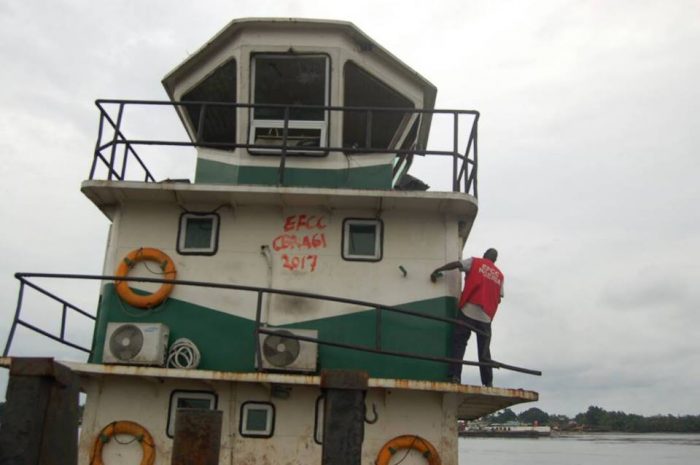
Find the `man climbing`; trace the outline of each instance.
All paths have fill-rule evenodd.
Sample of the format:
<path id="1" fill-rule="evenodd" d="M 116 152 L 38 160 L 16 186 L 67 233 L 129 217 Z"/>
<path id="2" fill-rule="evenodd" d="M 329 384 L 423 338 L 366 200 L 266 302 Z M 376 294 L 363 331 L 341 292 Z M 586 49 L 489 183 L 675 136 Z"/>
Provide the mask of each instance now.
<path id="1" fill-rule="evenodd" d="M 461 311 L 457 312 L 457 319 L 470 326 L 455 326 L 453 336 L 451 358 L 462 359 L 464 355 L 467 343 L 473 329 L 477 331 L 477 345 L 479 362 L 490 362 L 491 321 L 494 317 L 503 294 L 503 285 L 504 277 L 502 273 L 495 265 L 498 254 L 497 249 L 490 248 L 484 253 L 483 258 L 472 257 L 461 261 L 451 262 L 434 270 L 430 276 L 431 282 L 436 282 L 442 271 L 458 269 L 465 273 L 464 285 L 458 306 Z M 462 364 L 454 363 L 449 365 L 448 376 L 452 382 L 461 383 Z M 480 366 L 481 381 L 484 386 L 491 387 L 493 376 L 491 366 Z"/>

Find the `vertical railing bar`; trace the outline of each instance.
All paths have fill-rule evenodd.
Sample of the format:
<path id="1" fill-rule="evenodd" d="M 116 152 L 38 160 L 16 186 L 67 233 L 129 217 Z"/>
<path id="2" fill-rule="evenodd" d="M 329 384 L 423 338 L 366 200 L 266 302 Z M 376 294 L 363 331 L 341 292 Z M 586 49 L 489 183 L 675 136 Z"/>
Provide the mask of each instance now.
<path id="1" fill-rule="evenodd" d="M 130 150 L 130 146 L 128 142 L 127 141 L 124 145 L 124 151 L 122 165 L 121 176 L 120 180 L 125 180 L 127 163 L 129 150 Z"/>
<path id="2" fill-rule="evenodd" d="M 110 162 L 109 166 L 110 170 L 108 176 L 108 180 L 112 180 L 112 171 L 114 170 L 114 166 L 116 151 L 116 145 L 120 132 L 120 127 L 123 114 L 124 107 L 124 103 L 119 103 L 119 109 L 117 119 L 114 129 L 114 136 L 112 142 L 113 143 L 111 151 Z"/>
<path id="3" fill-rule="evenodd" d="M 284 111 L 283 139 L 281 157 L 279 170 L 278 181 L 278 186 L 284 186 L 284 179 L 287 150 L 288 137 L 289 115 L 289 106 L 285 106 Z"/>
<path id="4" fill-rule="evenodd" d="M 453 112 L 453 163 L 453 192 L 459 191 L 459 182 L 457 178 L 458 152 L 458 134 L 459 120 L 459 116 L 457 112 Z"/>
<path id="5" fill-rule="evenodd" d="M 263 291 L 257 291 L 257 297 L 256 316 L 254 334 L 254 339 L 256 358 L 256 368 L 258 372 L 262 371 L 262 356 L 259 339 L 260 333 L 261 316 L 262 310 L 262 301 Z"/>
<path id="6" fill-rule="evenodd" d="M 101 139 L 103 134 L 104 120 L 104 111 L 100 106 L 100 118 L 98 126 L 98 137 L 96 143 L 94 156 L 92 165 L 90 170 L 89 179 L 91 180 L 94 178 L 99 150 L 101 143 Z"/>
<path id="7" fill-rule="evenodd" d="M 63 304 L 62 311 L 61 327 L 60 332 L 60 339 L 63 340 L 65 335 L 66 318 L 67 314 L 67 308 L 65 304 Z"/>
<path id="8" fill-rule="evenodd" d="M 468 194 L 472 183 L 472 179 L 474 171 L 473 165 L 471 171 L 469 168 L 469 163 L 474 164 L 474 161 L 469 159 L 469 156 L 472 150 L 472 147 L 474 143 L 476 131 L 476 124 L 478 120 L 478 115 L 472 124 L 467 145 L 465 152 L 462 169 L 460 173 L 460 180 L 461 178 L 461 173 L 464 172 L 464 193 Z"/>
<path id="9" fill-rule="evenodd" d="M 14 317 L 3 353 L 3 357 L 7 357 L 9 352 L 10 347 L 15 333 L 18 322 L 19 316 L 21 309 L 23 300 L 24 288 L 25 284 L 23 280 L 20 280 L 20 287 L 18 295 L 18 299 L 17 303 Z"/>
<path id="10" fill-rule="evenodd" d="M 474 162 L 472 167 L 473 175 L 473 187 L 474 197 L 478 199 L 478 184 L 477 186 L 478 178 L 477 176 L 478 172 L 478 126 L 477 128 L 478 120 L 478 116 L 475 121 L 474 144 L 473 148 L 474 150 Z"/>

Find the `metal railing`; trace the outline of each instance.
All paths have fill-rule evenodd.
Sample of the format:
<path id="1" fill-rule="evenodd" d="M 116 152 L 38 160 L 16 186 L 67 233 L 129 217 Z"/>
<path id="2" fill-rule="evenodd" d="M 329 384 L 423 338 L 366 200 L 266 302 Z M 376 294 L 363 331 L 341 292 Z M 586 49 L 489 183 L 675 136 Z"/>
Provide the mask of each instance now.
<path id="1" fill-rule="evenodd" d="M 382 347 L 381 325 L 383 312 L 391 312 L 422 319 L 435 321 L 458 326 L 465 326 L 478 333 L 482 332 L 459 320 L 431 315 L 402 308 L 354 299 L 343 298 L 312 293 L 242 285 L 182 280 L 171 280 L 156 278 L 136 277 L 132 278 L 111 276 L 43 273 L 16 273 L 15 277 L 21 282 L 16 310 L 3 355 L 8 356 L 14 337 L 17 326 L 20 325 L 54 340 L 87 353 L 91 351 L 65 339 L 65 314 L 68 308 L 94 320 L 94 316 L 76 307 L 29 281 L 32 278 L 72 279 L 76 280 L 121 281 L 179 285 L 255 293 L 257 297 L 254 332 L 255 350 L 259 360 L 262 360 L 258 342 L 260 334 L 274 334 L 283 327 L 267 327 L 261 322 L 264 295 L 282 295 L 365 307 L 375 311 L 375 346 L 358 345 L 302 336 L 297 334 L 285 334 L 284 337 L 343 349 L 373 353 L 393 357 L 399 357 L 441 363 L 457 363 L 474 366 L 488 366 L 540 376 L 540 371 L 515 366 L 492 360 L 488 362 L 478 362 L 416 353 L 387 350 Z M 25 321 L 21 317 L 24 291 L 25 285 L 63 304 L 63 312 L 61 330 L 58 336 Z"/>
<path id="2" fill-rule="evenodd" d="M 17 326 L 22 326 L 60 343 L 89 354 L 91 350 L 87 348 L 66 339 L 66 324 L 68 311 L 74 312 L 87 318 L 94 322 L 97 318 L 88 312 L 83 310 L 50 292 L 36 284 L 29 281 L 27 277 L 39 277 L 39 274 L 23 273 L 16 273 L 15 276 L 19 281 L 20 285 L 15 313 L 3 354 L 7 357 Z M 25 286 L 28 287 L 49 298 L 53 301 L 61 305 L 61 322 L 58 335 L 54 334 L 20 318 L 25 292 Z"/>
<path id="3" fill-rule="evenodd" d="M 290 114 L 295 110 L 319 110 L 329 114 L 361 112 L 365 114 L 364 146 L 335 146 L 329 143 L 316 146 L 303 146 L 303 152 L 315 153 L 340 152 L 347 154 L 388 153 L 406 158 L 410 161 L 414 155 L 452 157 L 452 190 L 478 196 L 477 176 L 478 156 L 478 132 L 479 112 L 472 110 L 430 109 L 371 107 L 316 106 L 312 105 L 284 105 L 197 101 L 177 102 L 171 101 L 101 99 L 95 102 L 100 114 L 97 139 L 89 179 L 95 179 L 96 169 L 100 164 L 107 168 L 106 180 L 125 181 L 128 162 L 133 159 L 141 169 L 143 175 L 141 179 L 146 182 L 156 182 L 155 177 L 135 150 L 137 146 L 207 147 L 229 150 L 238 149 L 277 151 L 279 155 L 278 184 L 284 186 L 286 160 L 291 152 L 300 151 L 300 147 L 290 143 Z M 450 150 L 440 150 L 414 146 L 406 147 L 372 147 L 372 121 L 376 114 L 398 114 L 430 118 L 436 115 L 447 115 L 452 117 L 452 146 Z M 125 108 L 134 106 L 172 107 L 176 108 L 199 107 L 195 140 L 129 139 L 123 131 Z M 251 143 L 247 134 L 232 141 L 220 142 L 203 140 L 207 111 L 212 108 L 227 108 L 236 113 L 237 117 L 252 121 L 251 112 L 257 109 L 275 109 L 283 114 L 281 145 Z M 470 117 L 470 127 L 466 129 L 467 140 L 464 149 L 460 151 L 460 117 Z M 237 128 L 231 128 L 233 134 Z"/>

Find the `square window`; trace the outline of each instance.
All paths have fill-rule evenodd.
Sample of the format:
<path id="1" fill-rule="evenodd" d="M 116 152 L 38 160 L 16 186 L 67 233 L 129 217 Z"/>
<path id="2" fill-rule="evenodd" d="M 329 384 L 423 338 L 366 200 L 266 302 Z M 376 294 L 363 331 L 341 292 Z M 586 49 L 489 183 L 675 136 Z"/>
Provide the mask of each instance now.
<path id="1" fill-rule="evenodd" d="M 281 105 L 289 105 L 286 142 L 288 154 L 302 154 L 308 156 L 324 156 L 328 152 L 309 149 L 326 147 L 329 121 L 329 111 L 311 106 L 321 107 L 329 104 L 330 66 L 328 55 L 257 54 L 251 60 L 251 82 L 253 103 L 257 105 L 250 114 L 250 122 L 249 143 L 257 147 L 251 148 L 251 154 L 268 153 L 280 153 L 281 149 L 275 147 L 284 145 L 285 109 Z"/>
<path id="2" fill-rule="evenodd" d="M 347 260 L 370 261 L 379 261 L 382 257 L 382 240 L 383 230 L 381 220 L 359 219 L 345 219 L 343 227 L 343 258 Z"/>
<path id="3" fill-rule="evenodd" d="M 177 409 L 185 408 L 190 409 L 196 409 L 215 410 L 217 407 L 217 396 L 214 392 L 200 391 L 173 391 L 171 395 L 168 415 L 167 432 L 168 437 L 174 437 L 175 425 L 175 421 Z"/>
<path id="4" fill-rule="evenodd" d="M 274 405 L 270 403 L 260 402 L 244 402 L 241 407 L 239 428 L 241 436 L 248 437 L 268 438 L 272 436 L 274 431 L 275 413 Z"/>
<path id="5" fill-rule="evenodd" d="M 211 255 L 215 254 L 218 248 L 219 224 L 219 215 L 215 213 L 183 213 L 180 218 L 177 248 L 178 252 L 183 255 Z"/>

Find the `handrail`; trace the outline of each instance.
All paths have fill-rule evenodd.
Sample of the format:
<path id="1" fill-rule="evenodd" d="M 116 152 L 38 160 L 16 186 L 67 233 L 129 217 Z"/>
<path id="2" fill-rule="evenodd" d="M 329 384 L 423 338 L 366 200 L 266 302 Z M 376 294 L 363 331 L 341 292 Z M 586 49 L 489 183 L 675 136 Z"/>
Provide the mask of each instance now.
<path id="1" fill-rule="evenodd" d="M 144 173 L 144 182 L 155 182 L 155 178 L 134 148 L 140 146 L 206 147 L 230 150 L 235 149 L 273 150 L 280 155 L 278 178 L 279 186 L 284 184 L 287 157 L 294 155 L 293 151 L 308 153 L 342 152 L 346 154 L 363 154 L 367 153 L 392 154 L 407 156 L 443 156 L 452 157 L 452 191 L 463 192 L 478 197 L 476 177 L 478 152 L 477 137 L 480 114 L 474 110 L 370 107 L 351 107 L 327 105 L 304 105 L 258 104 L 233 102 L 136 100 L 98 99 L 95 103 L 100 112 L 98 134 L 89 179 L 94 179 L 98 162 L 107 168 L 107 180 L 126 180 L 126 167 L 130 158 L 134 158 Z M 389 113 L 409 115 L 453 115 L 453 150 L 435 150 L 424 147 L 396 148 L 371 146 L 371 121 L 373 113 Z M 368 121 L 365 125 L 365 147 L 352 147 L 324 145 L 299 147 L 290 144 L 288 136 L 291 110 L 301 109 L 343 113 L 366 112 Z M 206 110 L 213 107 L 249 111 L 262 108 L 283 110 L 282 145 L 249 143 L 248 135 L 243 136 L 240 141 L 215 142 L 202 139 Z M 193 140 L 128 139 L 122 130 L 125 106 L 169 106 L 175 108 L 200 106 L 198 122 Z M 463 114 L 473 117 L 464 154 L 459 151 L 460 118 Z M 113 131 L 112 137 L 104 143 L 105 124 Z M 117 117 L 112 119 L 107 105 L 117 105 Z M 117 149 L 118 145 L 124 145 L 123 154 L 118 162 Z M 102 154 L 104 150 L 109 150 L 108 154 Z"/>
<path id="2" fill-rule="evenodd" d="M 7 356 L 18 324 L 41 334 L 53 340 L 89 354 L 92 350 L 69 341 L 65 337 L 67 312 L 69 309 L 94 321 L 96 317 L 83 310 L 35 284 L 28 281 L 20 272 L 14 276 L 20 281 L 20 286 L 16 308 L 13 320 L 5 347 L 3 351 L 3 357 Z M 24 294 L 25 285 L 37 291 L 62 305 L 61 322 L 59 335 L 57 336 L 34 325 L 20 318 Z"/>
<path id="3" fill-rule="evenodd" d="M 141 282 L 179 285 L 251 292 L 255 292 L 257 296 L 255 327 L 255 342 L 259 339 L 259 334 L 274 334 L 274 330 L 264 326 L 261 321 L 262 307 L 262 297 L 265 293 L 306 298 L 361 306 L 375 309 L 380 316 L 382 311 L 401 313 L 405 315 L 467 327 L 480 334 L 479 330 L 460 320 L 430 315 L 394 306 L 390 306 L 366 301 L 306 292 L 233 284 L 218 283 L 188 280 L 138 277 L 45 273 L 16 273 L 15 276 L 20 282 L 19 298 L 15 315 L 3 354 L 7 356 L 12 343 L 16 327 L 19 324 L 67 345 L 90 353 L 90 351 L 64 340 L 63 333 L 58 337 L 27 323 L 20 319 L 24 286 L 28 285 L 64 304 L 64 309 L 67 304 L 61 299 L 41 289 L 35 284 L 28 282 L 31 278 L 81 279 L 87 280 Z M 488 366 L 540 376 L 540 371 L 509 365 L 493 360 L 489 362 L 478 362 L 442 357 L 438 357 L 406 352 L 390 351 L 381 348 L 381 339 L 372 347 L 328 341 L 293 334 L 284 337 L 347 349 L 400 357 L 447 363 L 459 363 L 463 365 Z M 94 317 L 72 305 L 68 308 L 75 309 L 94 320 Z M 254 350 L 259 351 L 259 343 Z"/>

